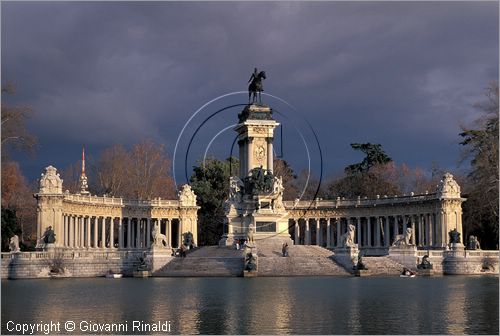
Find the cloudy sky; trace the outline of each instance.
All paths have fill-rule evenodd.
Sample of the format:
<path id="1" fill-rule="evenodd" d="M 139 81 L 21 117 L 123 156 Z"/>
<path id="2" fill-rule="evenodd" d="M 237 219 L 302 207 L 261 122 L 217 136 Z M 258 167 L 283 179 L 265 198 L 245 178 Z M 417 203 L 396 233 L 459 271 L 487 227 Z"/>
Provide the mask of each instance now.
<path id="1" fill-rule="evenodd" d="M 313 3 L 291 2 L 256 3 L 244 2 L 199 3 L 153 2 L 148 3 L 120 2 L 1 2 L 2 83 L 8 80 L 16 83 L 18 94 L 5 100 L 11 104 L 30 104 L 36 113 L 29 127 L 40 139 L 36 157 L 18 156 L 26 175 L 36 177 L 48 163 L 60 168 L 78 160 L 82 144 L 95 157 L 102 148 L 118 143 L 129 145 L 147 138 L 166 144 L 169 156 L 173 158 L 176 142 L 176 176 L 182 181 L 187 146 L 196 128 L 211 114 L 228 105 L 246 103 L 246 93 L 224 97 L 207 106 L 186 123 L 202 105 L 222 95 L 246 90 L 248 79 L 254 67 L 266 70 L 265 92 L 284 100 L 294 108 L 268 95 L 264 100 L 281 113 L 275 117 L 283 124 L 283 156 L 299 170 L 308 166 L 304 143 L 308 144 L 313 170 L 318 171 L 319 153 L 311 129 L 315 130 L 320 145 L 326 174 L 341 171 L 347 165 L 361 160 L 362 156 L 349 147 L 352 142 L 379 142 L 396 162 L 430 169 L 432 162 L 456 170 L 460 152 L 459 139 L 460 126 L 478 117 L 472 105 L 479 100 L 489 81 L 498 80 L 499 34 L 498 2 L 319 2 Z M 223 157 L 228 156 L 234 133 L 229 127 L 207 146 L 218 133 L 236 122 L 240 106 L 220 112 L 203 126 L 193 139 L 187 162 L 188 167 L 207 152 Z"/>

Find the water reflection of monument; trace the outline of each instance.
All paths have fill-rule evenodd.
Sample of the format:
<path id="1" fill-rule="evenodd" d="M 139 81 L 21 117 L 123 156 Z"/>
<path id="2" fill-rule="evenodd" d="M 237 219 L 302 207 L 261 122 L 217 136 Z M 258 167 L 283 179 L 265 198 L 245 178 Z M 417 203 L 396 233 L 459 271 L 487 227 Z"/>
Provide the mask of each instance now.
<path id="1" fill-rule="evenodd" d="M 249 230 L 254 230 L 257 243 L 265 238 L 277 243 L 291 242 L 290 235 L 288 231 L 288 215 L 283 204 L 283 186 L 282 179 L 273 174 L 273 146 L 274 130 L 279 124 L 273 117 L 272 109 L 266 105 L 249 104 L 239 115 L 239 123 L 234 130 L 238 133 L 239 157 L 240 165 L 239 176 L 231 176 L 230 181 L 230 194 L 226 204 L 227 225 L 220 245 L 232 245 L 235 239 L 246 239 Z"/>

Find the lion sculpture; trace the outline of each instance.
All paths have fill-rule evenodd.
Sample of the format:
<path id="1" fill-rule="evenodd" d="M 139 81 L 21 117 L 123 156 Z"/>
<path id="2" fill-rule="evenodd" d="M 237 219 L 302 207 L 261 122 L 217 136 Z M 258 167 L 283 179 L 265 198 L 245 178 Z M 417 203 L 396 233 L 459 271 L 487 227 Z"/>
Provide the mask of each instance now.
<path id="1" fill-rule="evenodd" d="M 161 233 L 159 227 L 158 223 L 155 223 L 155 224 L 152 231 L 153 245 L 155 247 L 168 247 L 168 241 L 165 235 Z"/>
<path id="2" fill-rule="evenodd" d="M 402 246 L 406 246 L 411 245 L 412 228 L 407 228 L 405 234 L 401 235 L 396 235 L 395 239 L 392 245 L 392 246 L 397 247 Z"/>
<path id="3" fill-rule="evenodd" d="M 355 227 L 354 225 L 350 224 L 349 223 L 347 232 L 342 235 L 341 238 L 341 243 L 342 247 L 355 247 L 354 241 Z"/>

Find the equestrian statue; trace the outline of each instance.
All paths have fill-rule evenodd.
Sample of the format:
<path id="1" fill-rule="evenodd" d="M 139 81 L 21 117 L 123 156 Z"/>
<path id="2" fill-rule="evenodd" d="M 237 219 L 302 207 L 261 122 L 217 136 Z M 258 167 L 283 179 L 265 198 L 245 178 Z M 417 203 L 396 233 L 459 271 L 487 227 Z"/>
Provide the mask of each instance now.
<path id="1" fill-rule="evenodd" d="M 261 92 L 265 91 L 263 90 L 262 79 L 266 79 L 266 75 L 265 71 L 258 71 L 257 68 L 254 68 L 254 71 L 251 76 L 248 82 L 249 83 L 250 83 L 248 88 L 249 96 L 249 104 L 252 103 L 256 103 L 257 99 L 260 104 L 262 103 L 261 96 Z"/>

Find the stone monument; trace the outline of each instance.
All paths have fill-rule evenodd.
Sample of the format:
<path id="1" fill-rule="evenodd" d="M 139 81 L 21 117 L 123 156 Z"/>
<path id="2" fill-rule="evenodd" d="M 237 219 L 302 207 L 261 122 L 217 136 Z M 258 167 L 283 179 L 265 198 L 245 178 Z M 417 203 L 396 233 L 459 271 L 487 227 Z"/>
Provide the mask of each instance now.
<path id="1" fill-rule="evenodd" d="M 355 226 L 350 223 L 347 227 L 347 231 L 340 237 L 340 241 L 341 245 L 335 248 L 334 253 L 334 258 L 338 263 L 342 264 L 347 270 L 354 269 L 358 262 L 358 258 L 359 254 L 358 245 L 354 243 L 355 232 L 356 230 Z"/>
<path id="2" fill-rule="evenodd" d="M 405 266 L 409 268 L 414 268 L 416 264 L 417 256 L 417 248 L 412 242 L 411 238 L 413 234 L 413 230 L 411 228 L 407 228 L 404 234 L 400 235 L 396 235 L 393 242 L 389 249 L 389 254 L 390 258 L 395 260 Z"/>
<path id="3" fill-rule="evenodd" d="M 11 237 L 9 241 L 9 248 L 11 253 L 18 253 L 20 252 L 19 241 L 19 237 L 16 235 L 15 235 Z"/>
<path id="4" fill-rule="evenodd" d="M 238 175 L 230 178 L 229 196 L 225 203 L 226 221 L 223 236 L 219 242 L 219 246 L 232 246 L 236 239 L 243 241 L 247 239 L 249 244 L 257 245 L 262 244 L 269 244 L 280 246 L 284 243 L 293 244 L 288 231 L 288 215 L 283 204 L 283 185 L 281 177 L 273 175 L 273 149 L 274 129 L 280 124 L 274 119 L 272 110 L 268 105 L 253 102 L 246 106 L 238 116 L 239 122 L 235 129 L 238 135 L 239 156 L 240 168 Z M 257 72 L 255 76 L 261 74 Z"/>

